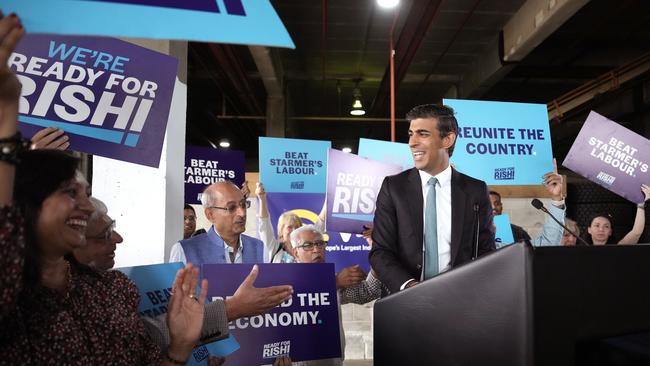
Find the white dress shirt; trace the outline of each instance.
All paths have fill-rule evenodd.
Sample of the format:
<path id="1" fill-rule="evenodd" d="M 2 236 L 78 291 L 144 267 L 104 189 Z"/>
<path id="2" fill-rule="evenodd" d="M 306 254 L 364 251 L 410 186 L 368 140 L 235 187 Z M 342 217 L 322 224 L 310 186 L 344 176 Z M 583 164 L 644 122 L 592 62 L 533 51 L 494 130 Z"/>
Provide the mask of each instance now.
<path id="1" fill-rule="evenodd" d="M 428 182 L 431 177 L 437 178 L 436 189 L 436 208 L 437 230 L 438 264 L 440 273 L 449 269 L 451 260 L 450 251 L 452 218 L 451 217 L 451 178 L 452 168 L 449 166 L 438 174 L 434 176 L 422 170 L 418 170 L 421 180 L 423 200 L 423 223 L 426 223 L 426 199 L 429 188 Z M 421 279 L 409 279 L 399 288 L 403 290 L 409 282 Z M 426 225 L 423 225 L 423 233 Z"/>
<path id="2" fill-rule="evenodd" d="M 181 262 L 187 265 L 187 260 L 182 246 L 179 241 L 172 246 L 170 253 L 169 263 L 177 262 Z M 233 248 L 228 245 L 224 242 L 224 247 L 226 263 L 239 263 L 239 264 L 243 263 L 242 252 L 243 246 L 240 234 L 239 239 L 239 248 L 235 256 L 234 262 L 231 259 L 229 254 L 233 252 Z M 213 225 L 209 230 L 214 231 L 219 237 L 223 241 L 222 237 L 217 233 Z"/>

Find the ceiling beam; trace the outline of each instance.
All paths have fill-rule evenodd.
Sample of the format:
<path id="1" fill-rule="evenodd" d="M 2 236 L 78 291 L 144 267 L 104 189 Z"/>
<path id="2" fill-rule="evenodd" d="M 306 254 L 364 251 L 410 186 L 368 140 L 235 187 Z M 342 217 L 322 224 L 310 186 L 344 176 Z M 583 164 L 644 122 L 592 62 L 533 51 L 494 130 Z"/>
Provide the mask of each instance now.
<path id="1" fill-rule="evenodd" d="M 223 90 L 233 91 L 239 101 L 245 106 L 249 113 L 256 114 L 261 114 L 264 110 L 252 86 L 248 77 L 248 73 L 232 45 L 211 43 L 207 45 L 212 56 L 214 57 L 215 65 L 218 65 L 217 70 L 222 74 L 223 78 L 227 85 Z"/>
<path id="2" fill-rule="evenodd" d="M 509 62 L 520 61 L 585 5 L 590 1 L 588 0 L 527 0 L 503 28 L 504 61 Z"/>
<path id="3" fill-rule="evenodd" d="M 429 0 L 425 1 L 413 1 L 407 17 L 400 33 L 399 38 L 395 45 L 395 90 L 397 90 L 401 82 L 405 76 L 439 8 L 441 0 Z M 390 95 L 390 67 L 387 67 L 381 82 L 377 93 L 372 103 L 370 110 L 370 115 L 388 115 L 388 102 Z M 387 46 L 386 60 L 389 60 L 389 51 Z"/>
<path id="4" fill-rule="evenodd" d="M 554 32 L 590 0 L 527 0 L 510 19 L 503 28 L 499 37 L 495 38 L 491 44 L 481 56 L 476 58 L 472 65 L 467 71 L 457 89 L 459 98 L 479 98 L 513 69 L 517 62 L 522 60 L 543 41 Z"/>

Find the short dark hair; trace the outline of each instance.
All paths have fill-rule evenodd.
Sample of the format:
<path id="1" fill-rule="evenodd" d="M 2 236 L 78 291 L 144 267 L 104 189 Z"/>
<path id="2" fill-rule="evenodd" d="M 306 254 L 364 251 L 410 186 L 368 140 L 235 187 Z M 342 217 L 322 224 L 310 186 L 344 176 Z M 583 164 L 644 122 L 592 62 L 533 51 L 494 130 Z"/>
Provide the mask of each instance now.
<path id="1" fill-rule="evenodd" d="M 184 204 L 184 210 L 187 209 L 191 210 L 196 216 L 196 212 L 193 207 L 189 204 Z"/>
<path id="2" fill-rule="evenodd" d="M 447 137 L 450 133 L 454 133 L 457 137 L 459 128 L 457 120 L 454 115 L 455 113 L 452 107 L 442 105 L 430 104 L 416 106 L 406 114 L 406 119 L 410 121 L 421 118 L 432 118 L 438 121 L 437 126 L 441 138 Z M 454 144 L 448 148 L 448 154 L 450 158 L 452 156 L 456 141 L 454 141 Z"/>
<path id="3" fill-rule="evenodd" d="M 489 191 L 489 195 L 494 195 L 498 197 L 499 199 L 500 200 L 501 200 L 501 196 L 498 192 L 494 191 L 490 190 L 492 191 Z"/>
<path id="4" fill-rule="evenodd" d="M 79 160 L 67 152 L 43 149 L 22 152 L 20 156 L 20 162 L 16 167 L 14 190 L 14 202 L 23 212 L 25 219 L 25 238 L 26 243 L 24 273 L 27 286 L 36 285 L 40 280 L 41 267 L 40 258 L 40 250 L 37 237 L 37 221 L 41 211 L 41 207 L 46 198 L 55 192 L 66 182 L 74 178 L 78 167 Z"/>

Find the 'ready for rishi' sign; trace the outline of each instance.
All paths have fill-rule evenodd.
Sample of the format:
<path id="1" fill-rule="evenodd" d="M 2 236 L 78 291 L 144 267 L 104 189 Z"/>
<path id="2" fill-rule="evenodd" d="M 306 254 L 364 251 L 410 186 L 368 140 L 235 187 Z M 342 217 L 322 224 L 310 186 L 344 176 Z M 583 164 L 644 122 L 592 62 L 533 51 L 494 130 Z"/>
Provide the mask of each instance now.
<path id="1" fill-rule="evenodd" d="M 644 202 L 644 195 L 641 190 L 641 184 L 650 184 L 650 174 L 648 170 L 650 162 L 650 140 L 633 132 L 595 112 L 591 111 L 562 165 L 590 180 L 623 197 L 632 202 L 639 203 Z"/>
<path id="2" fill-rule="evenodd" d="M 372 226 L 374 217 L 376 198 L 386 176 L 396 174 L 403 170 L 401 165 L 383 163 L 333 149 L 330 149 L 328 159 L 327 184 L 327 217 L 326 224 L 327 230 L 350 233 L 363 233 L 364 225 Z"/>
<path id="3" fill-rule="evenodd" d="M 87 153 L 158 168 L 175 82 L 178 63 L 177 59 L 118 39 L 45 35 L 26 35 L 10 57 L 8 65 L 16 74 L 22 85 L 19 114 L 19 128 L 27 138 L 46 127 L 62 128 L 70 139 L 70 149 Z"/>

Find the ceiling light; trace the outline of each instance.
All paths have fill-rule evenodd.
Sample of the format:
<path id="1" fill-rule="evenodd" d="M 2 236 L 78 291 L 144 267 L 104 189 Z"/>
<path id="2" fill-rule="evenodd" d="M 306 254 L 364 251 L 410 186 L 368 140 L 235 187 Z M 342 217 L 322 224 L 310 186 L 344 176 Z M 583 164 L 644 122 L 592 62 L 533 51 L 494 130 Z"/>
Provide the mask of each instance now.
<path id="1" fill-rule="evenodd" d="M 230 147 L 230 143 L 227 139 L 223 139 L 219 142 L 219 146 L 223 148 L 228 148 Z"/>
<path id="2" fill-rule="evenodd" d="M 380 7 L 390 9 L 388 8 L 392 8 L 396 7 L 399 3 L 399 0 L 377 0 L 377 3 Z"/>
<path id="3" fill-rule="evenodd" d="M 351 153 L 352 151 L 353 150 L 349 147 L 343 147 L 342 150 L 342 152 L 347 153 Z"/>
<path id="4" fill-rule="evenodd" d="M 355 88 L 353 92 L 354 100 L 352 105 L 352 109 L 350 110 L 350 114 L 356 116 L 360 116 L 365 115 L 365 111 L 362 104 L 361 99 L 361 93 L 359 87 Z"/>

